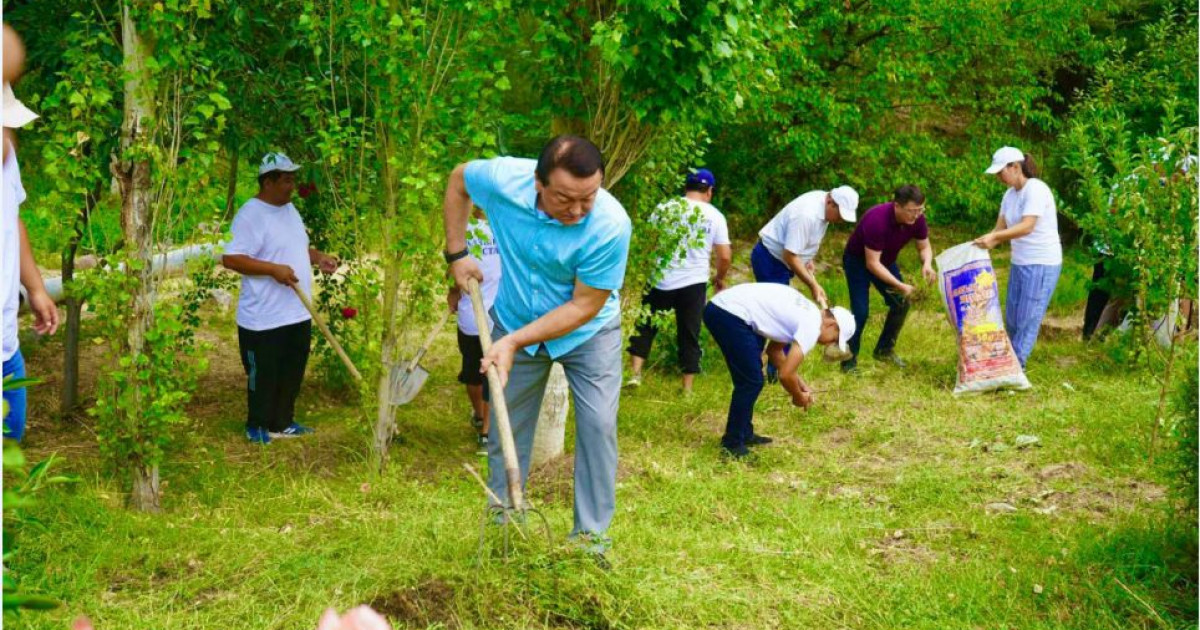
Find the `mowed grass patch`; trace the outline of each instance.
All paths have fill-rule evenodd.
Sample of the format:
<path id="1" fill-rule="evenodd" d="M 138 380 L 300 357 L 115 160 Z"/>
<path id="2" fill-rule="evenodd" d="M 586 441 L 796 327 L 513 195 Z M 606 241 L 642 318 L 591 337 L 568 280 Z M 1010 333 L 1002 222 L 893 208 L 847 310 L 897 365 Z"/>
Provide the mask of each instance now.
<path id="1" fill-rule="evenodd" d="M 528 491 L 553 526 L 554 542 L 522 544 L 509 562 L 497 557 L 497 529 L 485 527 L 485 555 L 478 555 L 483 493 L 460 464 L 485 465 L 474 455 L 467 400 L 455 378 L 458 365 L 452 331 L 441 334 L 426 364 L 433 374 L 422 395 L 399 411 L 402 438 L 385 473 L 375 475 L 367 462 L 367 424 L 353 406 L 324 391 L 311 373 L 300 405 L 316 436 L 252 448 L 241 434 L 244 383 L 229 316 L 216 316 L 207 332 L 218 345 L 191 410 L 193 417 L 164 473 L 164 513 L 149 516 L 124 510 L 121 489 L 101 467 L 87 419 L 55 420 L 52 385 L 32 390 L 35 412 L 27 447 L 32 461 L 60 451 L 83 483 L 45 492 L 32 512 L 47 527 L 22 531 L 9 569 L 24 587 L 66 600 L 64 610 L 5 618 L 14 628 L 60 628 L 84 611 L 102 628 L 312 628 L 323 607 L 371 603 L 401 628 L 1183 628 L 1196 619 L 1194 535 L 1172 526 L 1165 474 L 1147 460 L 1156 391 L 1148 376 L 1128 372 L 1070 333 L 1044 335 L 1031 360 L 1033 391 L 954 398 L 956 342 L 937 299 L 916 307 L 897 348 L 911 365 L 904 371 L 862 359 L 860 377 L 842 375 L 836 365 L 806 360 L 803 374 L 820 392 L 812 411 L 797 410 L 779 386 L 768 386 L 758 403 L 755 429 L 776 439 L 751 463 L 726 462 L 717 452 L 731 387 L 720 353 L 708 338 L 694 396 L 682 396 L 669 343 L 661 343 L 643 387 L 621 396 L 618 504 L 610 572 L 572 551 L 564 540 L 571 523 L 573 427 L 568 424 L 567 457 L 533 473 Z M 53 341 L 30 351 L 31 372 L 54 375 L 59 355 Z M 885 312 L 876 295 L 862 347 L 873 348 Z M 831 290 L 841 280 L 832 266 L 821 277 Z M 1018 449 L 1017 436 L 1037 436 L 1038 444 Z"/>

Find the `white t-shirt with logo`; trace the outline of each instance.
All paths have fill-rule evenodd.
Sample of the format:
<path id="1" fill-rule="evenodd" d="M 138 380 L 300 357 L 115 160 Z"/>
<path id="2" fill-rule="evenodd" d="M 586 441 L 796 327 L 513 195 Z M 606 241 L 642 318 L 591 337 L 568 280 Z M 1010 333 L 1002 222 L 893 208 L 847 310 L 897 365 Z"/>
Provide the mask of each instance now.
<path id="1" fill-rule="evenodd" d="M 816 344 L 821 332 L 822 318 L 820 310 L 814 303 L 790 286 L 773 283 L 749 283 L 734 286 L 715 295 L 711 302 L 746 322 L 757 334 L 777 342 L 789 344 L 796 341 L 806 356 Z"/>
<path id="2" fill-rule="evenodd" d="M 785 249 L 797 255 L 805 262 L 813 260 L 816 256 L 828 225 L 825 216 L 826 191 L 814 190 L 799 196 L 788 204 L 760 231 L 759 236 L 766 249 L 776 258 L 782 261 Z"/>
<path id="3" fill-rule="evenodd" d="M 715 245 L 730 245 L 727 222 L 723 214 L 711 204 L 701 201 L 683 198 L 692 208 L 700 209 L 701 219 L 687 239 L 691 242 L 697 235 L 695 230 L 703 231 L 704 245 L 689 249 L 684 258 L 678 258 L 669 265 L 661 281 L 656 285 L 657 289 L 666 291 L 707 282 L 709 278 L 709 264 L 712 250 Z"/>
<path id="4" fill-rule="evenodd" d="M 501 261 L 498 248 L 489 225 L 485 222 L 472 217 L 467 230 L 467 244 L 471 259 L 475 260 L 479 266 L 484 278 L 481 288 L 481 296 L 483 300 L 485 312 L 491 309 L 499 288 L 501 277 Z M 459 330 L 466 335 L 476 336 L 480 334 L 475 318 L 472 303 L 468 295 L 463 294 L 458 304 L 457 318 Z M 488 331 L 492 330 L 494 324 L 488 316 Z M 482 252 L 482 257 L 475 256 L 477 251 Z"/>
<path id="5" fill-rule="evenodd" d="M 226 255 L 245 255 L 255 259 L 290 266 L 299 281 L 298 287 L 308 296 L 312 296 L 312 278 L 308 236 L 299 213 L 292 203 L 276 207 L 257 198 L 251 198 L 238 211 L 231 225 L 232 238 L 224 250 Z M 253 331 L 269 330 L 309 320 L 311 316 L 291 287 L 280 283 L 270 276 L 243 275 L 236 318 L 238 326 Z"/>
<path id="6" fill-rule="evenodd" d="M 0 242 L 0 302 L 3 340 L 0 358 L 6 362 L 19 350 L 18 321 L 20 274 L 20 242 L 18 217 L 19 207 L 27 197 L 22 184 L 15 150 L 10 146 L 7 157 L 4 162 L 0 194 L 0 228 L 2 235 Z"/>
<path id="7" fill-rule="evenodd" d="M 1053 194 L 1048 186 L 1041 179 L 1029 178 L 1020 191 L 1010 187 L 1003 197 L 1001 205 L 1001 213 L 1008 228 L 1016 225 L 1026 216 L 1038 216 L 1033 232 L 1025 236 L 1011 241 L 1012 255 L 1012 265 L 1061 265 L 1063 260 L 1061 242 L 1059 238 L 1056 205 Z"/>

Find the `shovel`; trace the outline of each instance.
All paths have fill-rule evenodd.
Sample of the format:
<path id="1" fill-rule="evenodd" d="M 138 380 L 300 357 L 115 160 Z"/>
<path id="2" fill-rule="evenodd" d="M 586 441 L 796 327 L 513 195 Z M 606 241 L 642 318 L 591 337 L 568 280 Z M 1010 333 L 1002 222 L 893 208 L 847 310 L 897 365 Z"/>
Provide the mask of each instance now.
<path id="1" fill-rule="evenodd" d="M 508 526 L 514 524 L 522 538 L 528 538 L 525 531 L 529 521 L 528 516 L 533 515 L 541 521 L 548 544 L 551 539 L 549 524 L 544 515 L 528 503 L 523 493 L 518 460 L 504 393 L 498 370 L 495 365 L 488 365 L 487 376 L 491 394 L 490 398 L 495 420 L 491 428 L 492 435 L 498 435 L 502 452 L 507 484 L 508 504 L 506 505 L 495 496 L 475 471 L 467 464 L 466 469 L 482 484 L 490 500 L 484 518 L 483 526 L 497 517 L 504 528 L 503 541 L 503 553 L 507 558 L 510 539 Z M 477 280 L 471 277 L 468 281 L 468 290 L 477 322 L 488 322 Z M 491 336 L 481 329 L 480 342 L 485 355 L 489 352 L 492 344 Z M 485 531 L 481 531 L 480 548 L 482 552 Z"/>
<path id="2" fill-rule="evenodd" d="M 441 318 L 412 359 L 404 369 L 393 368 L 389 376 L 390 380 L 390 391 L 389 398 L 390 404 L 396 406 L 403 405 L 411 401 L 419 392 L 428 378 L 429 374 L 419 363 L 432 344 L 447 321 L 449 316 L 449 310 L 444 310 Z"/>
<path id="3" fill-rule="evenodd" d="M 361 382 L 363 378 L 350 359 L 342 347 L 334 337 L 323 319 L 319 314 L 306 294 L 296 285 L 292 283 L 291 287 L 304 305 L 327 341 L 336 353 L 355 380 Z"/>

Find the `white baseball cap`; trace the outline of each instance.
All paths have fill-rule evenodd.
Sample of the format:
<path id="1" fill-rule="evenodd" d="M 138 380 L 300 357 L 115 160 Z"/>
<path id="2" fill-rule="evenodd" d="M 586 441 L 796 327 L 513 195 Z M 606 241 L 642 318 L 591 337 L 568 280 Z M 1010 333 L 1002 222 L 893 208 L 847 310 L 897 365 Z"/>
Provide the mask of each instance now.
<path id="1" fill-rule="evenodd" d="M 856 330 L 856 322 L 850 311 L 843 307 L 831 307 L 831 311 L 839 327 L 839 336 L 837 346 L 838 350 L 844 355 L 850 355 L 850 350 L 848 346 L 848 341 L 854 334 Z"/>
<path id="2" fill-rule="evenodd" d="M 301 166 L 296 164 L 284 154 L 275 152 L 265 154 L 258 171 L 259 176 L 273 171 L 294 172 L 300 170 Z"/>
<path id="3" fill-rule="evenodd" d="M 857 192 L 849 186 L 842 186 L 832 190 L 829 194 L 839 208 L 839 214 L 844 221 L 852 223 L 856 221 L 857 216 L 856 211 L 859 201 L 859 196 Z"/>
<path id="4" fill-rule="evenodd" d="M 2 108 L 3 127 L 10 128 L 19 128 L 38 118 L 38 115 L 34 113 L 23 105 L 16 97 L 10 84 L 6 82 L 3 85 Z"/>
<path id="5" fill-rule="evenodd" d="M 1025 162 L 1025 156 L 1023 152 L 1015 147 L 1005 146 L 996 151 L 993 156 L 991 166 L 985 170 L 985 174 L 995 174 L 999 172 L 1009 164 L 1015 162 Z"/>

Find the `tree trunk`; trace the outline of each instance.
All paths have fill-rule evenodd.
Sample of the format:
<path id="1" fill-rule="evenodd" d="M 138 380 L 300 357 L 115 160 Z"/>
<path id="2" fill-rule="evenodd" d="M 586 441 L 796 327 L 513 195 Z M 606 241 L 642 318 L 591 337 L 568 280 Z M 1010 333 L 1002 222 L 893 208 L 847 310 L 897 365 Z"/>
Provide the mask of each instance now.
<path id="1" fill-rule="evenodd" d="M 157 465 L 146 466 L 136 465 L 133 471 L 134 478 L 132 492 L 130 498 L 130 503 L 142 511 L 157 512 L 161 509 L 160 496 L 159 469 Z"/>
<path id="2" fill-rule="evenodd" d="M 562 455 L 564 449 L 566 417 L 570 406 L 569 388 L 562 365 L 558 363 L 553 363 L 542 402 L 536 429 L 531 459 L 531 468 L 536 468 Z"/>
<path id="3" fill-rule="evenodd" d="M 144 264 L 128 264 L 125 271 L 135 281 L 126 314 L 128 325 L 122 354 L 132 360 L 145 352 L 145 336 L 153 317 L 151 273 L 153 201 L 151 183 L 151 163 L 137 147 L 151 142 L 149 126 L 155 115 L 154 100 L 145 81 L 147 73 L 145 62 L 149 51 L 137 33 L 130 11 L 130 2 L 125 2 L 122 8 L 122 35 L 124 58 L 124 119 L 122 127 L 121 147 L 122 159 L 132 154 L 137 158 L 120 164 L 117 170 L 122 195 L 121 224 L 124 240 L 133 261 L 140 261 Z M 129 462 L 133 469 L 135 487 L 130 497 L 132 506 L 138 509 L 152 511 L 158 508 L 158 481 L 157 464 L 134 460 Z M 150 402 L 135 398 L 127 419 L 131 426 L 136 426 L 142 419 L 141 409 Z M 122 385 L 137 396 L 142 389 L 136 370 L 132 371 L 130 380 Z"/>
<path id="4" fill-rule="evenodd" d="M 240 160 L 240 150 L 241 144 L 235 136 L 232 140 L 232 149 L 230 159 L 230 166 L 224 215 L 226 220 L 230 219 L 233 215 L 236 201 L 236 193 Z"/>
<path id="5" fill-rule="evenodd" d="M 74 412 L 78 405 L 79 377 L 79 341 L 81 321 L 81 301 L 73 295 L 68 294 L 65 304 L 66 310 L 66 324 L 63 373 L 64 377 L 60 400 L 60 412 L 64 417 Z M 87 194 L 80 214 L 76 217 L 73 234 L 62 259 L 62 285 L 64 292 L 72 281 L 76 265 L 75 260 L 80 244 L 89 221 L 91 212 L 101 192 L 98 184 L 97 189 Z"/>
<path id="6" fill-rule="evenodd" d="M 395 432 L 395 409 L 391 403 L 390 392 L 390 373 L 396 362 L 398 340 L 396 318 L 399 297 L 402 254 L 387 248 L 384 253 L 383 326 L 381 345 L 381 367 L 377 392 L 377 416 L 373 433 L 372 454 L 377 470 L 382 472 L 387 465 L 389 445 Z M 395 223 L 394 219 L 397 211 L 397 205 L 395 173 L 389 159 L 392 149 L 390 134 L 384 132 L 382 146 L 383 181 L 386 196 L 385 221 L 385 230 L 390 230 Z M 384 242 L 389 242 L 386 233 Z"/>

